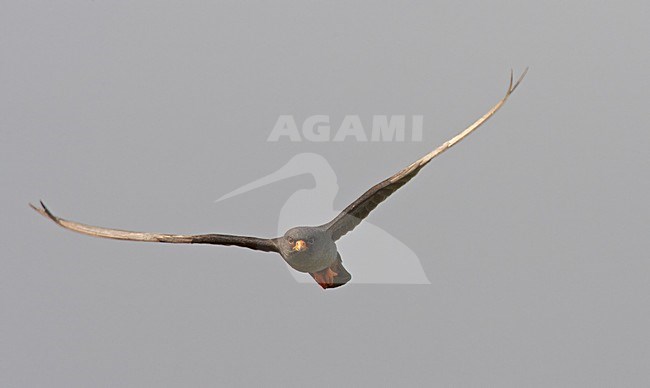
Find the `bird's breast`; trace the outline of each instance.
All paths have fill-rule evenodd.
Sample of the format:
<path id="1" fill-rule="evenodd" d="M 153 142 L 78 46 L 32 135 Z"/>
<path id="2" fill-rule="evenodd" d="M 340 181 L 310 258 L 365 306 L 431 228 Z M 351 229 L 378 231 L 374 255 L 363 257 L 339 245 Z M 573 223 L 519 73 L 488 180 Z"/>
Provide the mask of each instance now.
<path id="1" fill-rule="evenodd" d="M 332 265 L 336 258 L 336 254 L 332 257 L 322 256 L 294 255 L 291 257 L 285 258 L 285 261 L 294 269 L 300 272 L 309 273 L 317 272 L 322 270 Z"/>
<path id="2" fill-rule="evenodd" d="M 331 242 L 332 243 L 318 244 L 314 246 L 310 246 L 307 250 L 299 252 L 293 252 L 285 257 L 283 256 L 286 262 L 294 269 L 300 272 L 311 273 L 319 271 L 329 267 L 336 261 L 337 255 L 337 249 L 335 244 Z"/>

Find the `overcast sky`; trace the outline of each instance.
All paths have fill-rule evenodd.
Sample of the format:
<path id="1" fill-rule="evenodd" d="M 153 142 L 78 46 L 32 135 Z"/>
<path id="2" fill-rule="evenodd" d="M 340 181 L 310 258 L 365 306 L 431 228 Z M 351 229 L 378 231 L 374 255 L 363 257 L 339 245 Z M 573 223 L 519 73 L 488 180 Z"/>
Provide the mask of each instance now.
<path id="1" fill-rule="evenodd" d="M 275 386 L 646 386 L 650 384 L 650 131 L 646 122 L 650 99 L 650 3 L 641 1 L 282 2 L 6 1 L 0 13 L 0 385 L 4 387 L 276 385 Z M 330 212 L 342 209 L 367 189 L 434 148 L 479 117 L 504 95 L 511 67 L 517 74 L 531 66 L 522 86 L 486 126 L 433 162 L 411 182 L 374 211 L 362 226 L 343 238 L 338 247 L 355 280 L 375 270 L 398 274 L 400 255 L 377 248 L 384 238 L 370 238 L 369 229 L 402 243 L 416 257 L 429 284 L 350 284 L 327 292 L 315 284 L 296 282 L 279 255 L 221 246 L 176 246 L 102 240 L 61 230 L 29 209 L 27 203 L 42 200 L 64 218 L 121 229 L 182 233 L 229 233 L 273 237 L 277 235 L 286 205 L 294 194 L 325 187 Z M 373 115 L 420 115 L 423 121 L 422 141 L 358 142 L 352 136 L 341 142 L 267 141 L 280 116 L 291 115 L 299 125 L 311 115 L 328 115 L 334 135 L 347 115 L 358 116 L 369 138 Z M 281 169 L 297 155 L 309 153 L 324 159 L 336 178 L 324 186 L 309 172 L 215 203 L 214 200 L 240 187 Z M 286 206 L 312 224 L 322 208 Z"/>

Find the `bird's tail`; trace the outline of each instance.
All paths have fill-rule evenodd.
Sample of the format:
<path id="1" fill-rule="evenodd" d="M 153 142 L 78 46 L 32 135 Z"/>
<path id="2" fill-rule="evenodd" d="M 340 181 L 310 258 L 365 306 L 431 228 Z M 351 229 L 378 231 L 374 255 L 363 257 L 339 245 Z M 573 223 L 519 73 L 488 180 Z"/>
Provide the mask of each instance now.
<path id="1" fill-rule="evenodd" d="M 310 274 L 319 285 L 324 289 L 340 287 L 351 280 L 351 274 L 344 268 L 340 254 L 337 253 L 337 259 L 331 266 L 323 270 L 316 272 Z"/>

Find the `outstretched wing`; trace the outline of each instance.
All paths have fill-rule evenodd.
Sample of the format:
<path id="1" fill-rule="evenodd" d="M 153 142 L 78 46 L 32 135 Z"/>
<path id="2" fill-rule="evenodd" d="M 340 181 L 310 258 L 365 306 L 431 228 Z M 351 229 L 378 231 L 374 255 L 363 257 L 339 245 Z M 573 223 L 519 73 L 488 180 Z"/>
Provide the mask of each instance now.
<path id="1" fill-rule="evenodd" d="M 44 204 L 41 202 L 42 209 L 30 204 L 32 208 L 45 217 L 51 220 L 62 227 L 73 231 L 92 236 L 120 240 L 169 243 L 186 244 L 202 244 L 231 245 L 243 247 L 261 251 L 272 252 L 280 252 L 273 239 L 268 239 L 253 237 L 216 234 L 192 235 L 180 235 L 139 232 L 111 229 L 83 224 L 63 219 L 52 214 Z"/>
<path id="2" fill-rule="evenodd" d="M 334 241 L 351 231 L 373 210 L 382 202 L 411 179 L 426 165 L 435 157 L 447 150 L 467 136 L 484 123 L 497 112 L 523 79 L 528 69 L 526 69 L 515 83 L 513 79 L 513 74 L 511 70 L 509 87 L 504 97 L 478 120 L 454 137 L 399 172 L 374 186 L 346 208 L 334 219 L 321 227 L 326 228 L 331 234 Z"/>

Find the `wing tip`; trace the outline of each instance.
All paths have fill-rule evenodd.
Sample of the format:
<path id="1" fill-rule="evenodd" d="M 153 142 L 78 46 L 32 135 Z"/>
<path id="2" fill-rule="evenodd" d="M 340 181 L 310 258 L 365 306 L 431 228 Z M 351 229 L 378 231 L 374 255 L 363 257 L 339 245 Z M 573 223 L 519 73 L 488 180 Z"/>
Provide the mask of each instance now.
<path id="1" fill-rule="evenodd" d="M 27 204 L 32 208 L 32 209 L 42 215 L 46 215 L 46 214 L 42 206 L 43 206 L 43 202 L 41 201 L 38 202 L 41 204 L 41 207 L 39 207 L 31 203 L 31 202 Z"/>
<path id="2" fill-rule="evenodd" d="M 49 219 L 58 224 L 60 223 L 58 217 L 54 216 L 46 206 L 42 200 L 38 200 L 41 206 L 40 208 L 30 203 L 27 204 L 34 210 L 43 216 Z"/>
<path id="3" fill-rule="evenodd" d="M 515 91 L 515 90 L 523 80 L 529 70 L 529 67 L 527 66 L 522 73 L 513 84 L 514 78 L 514 72 L 511 68 L 510 75 L 510 83 L 508 91 L 508 94 L 510 94 Z"/>

